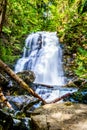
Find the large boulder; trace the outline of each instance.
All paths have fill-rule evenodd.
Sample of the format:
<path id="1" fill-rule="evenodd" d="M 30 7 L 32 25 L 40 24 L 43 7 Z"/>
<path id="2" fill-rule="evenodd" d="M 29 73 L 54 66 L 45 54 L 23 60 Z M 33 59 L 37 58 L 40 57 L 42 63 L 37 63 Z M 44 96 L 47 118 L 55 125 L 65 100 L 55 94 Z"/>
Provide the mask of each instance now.
<path id="1" fill-rule="evenodd" d="M 28 84 L 31 82 L 34 82 L 35 78 L 35 75 L 33 71 L 27 70 L 23 70 L 25 71 L 19 72 L 16 74 Z"/>
<path id="2" fill-rule="evenodd" d="M 37 109 L 32 113 L 31 117 L 31 121 L 32 125 L 31 126 L 33 130 L 35 129 L 36 130 L 86 130 L 87 128 L 87 105 L 81 104 L 72 103 L 68 102 L 64 102 L 66 103 L 62 103 L 48 104 L 43 106 Z"/>

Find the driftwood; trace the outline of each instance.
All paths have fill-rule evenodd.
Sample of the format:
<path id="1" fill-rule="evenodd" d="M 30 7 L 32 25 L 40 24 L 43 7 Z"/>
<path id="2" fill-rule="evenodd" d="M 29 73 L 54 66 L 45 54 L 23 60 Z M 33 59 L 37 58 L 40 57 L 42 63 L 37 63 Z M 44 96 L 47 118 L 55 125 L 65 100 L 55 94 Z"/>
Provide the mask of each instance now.
<path id="1" fill-rule="evenodd" d="M 2 90 L 0 86 L 0 99 L 4 105 L 12 109 L 13 109 L 11 105 L 7 100 L 2 91 Z"/>
<path id="2" fill-rule="evenodd" d="M 0 67 L 9 75 L 22 87 L 29 92 L 29 93 L 43 102 L 43 104 L 46 104 L 46 101 L 44 100 L 36 93 L 28 86 L 30 85 L 28 85 L 20 78 L 18 77 L 20 76 L 18 76 L 10 69 L 8 65 L 6 65 L 1 59 L 0 62 Z"/>
<path id="3" fill-rule="evenodd" d="M 62 96 L 57 98 L 50 102 L 48 103 L 55 103 L 71 95 L 72 95 L 72 93 L 68 93 Z"/>

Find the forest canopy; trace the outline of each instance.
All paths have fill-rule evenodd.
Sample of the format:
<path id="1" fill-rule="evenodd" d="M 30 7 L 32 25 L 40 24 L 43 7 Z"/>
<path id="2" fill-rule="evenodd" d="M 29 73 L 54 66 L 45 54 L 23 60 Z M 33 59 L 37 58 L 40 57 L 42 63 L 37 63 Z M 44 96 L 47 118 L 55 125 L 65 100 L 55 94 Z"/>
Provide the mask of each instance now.
<path id="1" fill-rule="evenodd" d="M 0 42 L 0 58 L 8 64 L 10 65 L 14 64 L 16 60 L 22 53 L 22 49 L 24 45 L 24 41 L 27 35 L 33 32 L 42 31 L 56 31 L 60 40 L 60 42 L 66 46 L 70 53 L 70 55 L 75 54 L 76 56 L 75 61 L 75 65 L 73 68 L 73 72 L 74 70 L 75 74 L 81 77 L 87 77 L 87 27 L 87 0 L 53 0 L 20 0 L 1 0 L 0 3 L 0 37 L 1 35 Z M 4 10 L 3 17 L 4 15 L 3 20 L 1 19 L 2 13 Z"/>

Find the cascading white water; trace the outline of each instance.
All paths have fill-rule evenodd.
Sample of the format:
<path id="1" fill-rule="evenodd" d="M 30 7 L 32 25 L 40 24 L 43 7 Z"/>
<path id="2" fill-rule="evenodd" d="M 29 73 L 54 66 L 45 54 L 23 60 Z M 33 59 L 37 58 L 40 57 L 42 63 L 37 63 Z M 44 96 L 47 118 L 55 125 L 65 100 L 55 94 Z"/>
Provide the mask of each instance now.
<path id="1" fill-rule="evenodd" d="M 56 33 L 44 32 L 38 32 L 36 33 L 30 34 L 26 40 L 26 44 L 24 48 L 24 52 L 23 56 L 18 62 L 15 68 L 15 72 L 18 72 L 24 70 L 32 70 L 35 74 L 36 76 L 35 83 L 51 85 L 63 85 L 64 83 L 64 75 L 62 67 L 62 52 L 61 48 L 59 44 L 58 37 L 57 39 Z"/>
<path id="2" fill-rule="evenodd" d="M 56 36 L 56 32 L 36 32 L 38 33 L 33 33 L 28 36 L 26 40 L 26 43 L 24 49 L 23 57 L 19 59 L 15 67 L 15 71 L 16 73 L 24 70 L 30 70 L 34 72 L 36 77 L 35 82 L 33 83 L 40 84 L 44 84 L 53 86 L 57 86 L 57 87 L 54 87 L 54 90 L 48 90 L 47 88 L 43 88 L 39 86 L 38 90 L 37 88 L 36 91 L 37 93 L 45 99 L 49 100 L 50 98 L 47 97 L 55 98 L 54 99 L 60 95 L 64 95 L 63 94 L 68 92 L 65 92 L 67 91 L 62 89 L 62 94 L 61 91 L 60 90 L 61 88 L 59 86 L 61 86 L 65 84 L 65 79 L 63 70 L 62 65 L 62 50 L 59 43 L 58 37 Z M 59 94 L 60 92 L 61 94 Z"/>

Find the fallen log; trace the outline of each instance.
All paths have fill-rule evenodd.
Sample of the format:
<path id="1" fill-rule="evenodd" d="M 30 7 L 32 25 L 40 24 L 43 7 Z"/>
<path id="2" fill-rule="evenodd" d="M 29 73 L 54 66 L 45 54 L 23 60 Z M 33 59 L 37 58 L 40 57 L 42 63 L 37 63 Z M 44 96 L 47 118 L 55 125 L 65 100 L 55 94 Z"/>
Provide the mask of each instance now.
<path id="1" fill-rule="evenodd" d="M 35 85 L 45 87 L 49 88 L 53 88 L 53 86 L 45 84 L 34 83 Z"/>
<path id="2" fill-rule="evenodd" d="M 64 95 L 53 100 L 54 101 L 49 102 L 49 105 L 51 103 L 55 103 L 71 95 L 72 95 L 72 93 L 68 93 Z"/>
<path id="3" fill-rule="evenodd" d="M 3 93 L 1 87 L 0 88 L 0 100 L 1 100 L 4 105 L 5 103 L 5 107 L 6 106 L 9 108 L 13 109 L 11 105 L 6 98 Z"/>
<path id="4" fill-rule="evenodd" d="M 9 66 L 5 64 L 1 59 L 0 62 L 0 67 L 9 75 L 22 87 L 29 92 L 29 93 L 43 102 L 43 104 L 46 104 L 46 101 L 44 100 L 36 93 L 28 86 L 30 85 L 28 85 L 20 78 L 19 77 L 19 76 L 14 73 L 9 67 Z"/>

